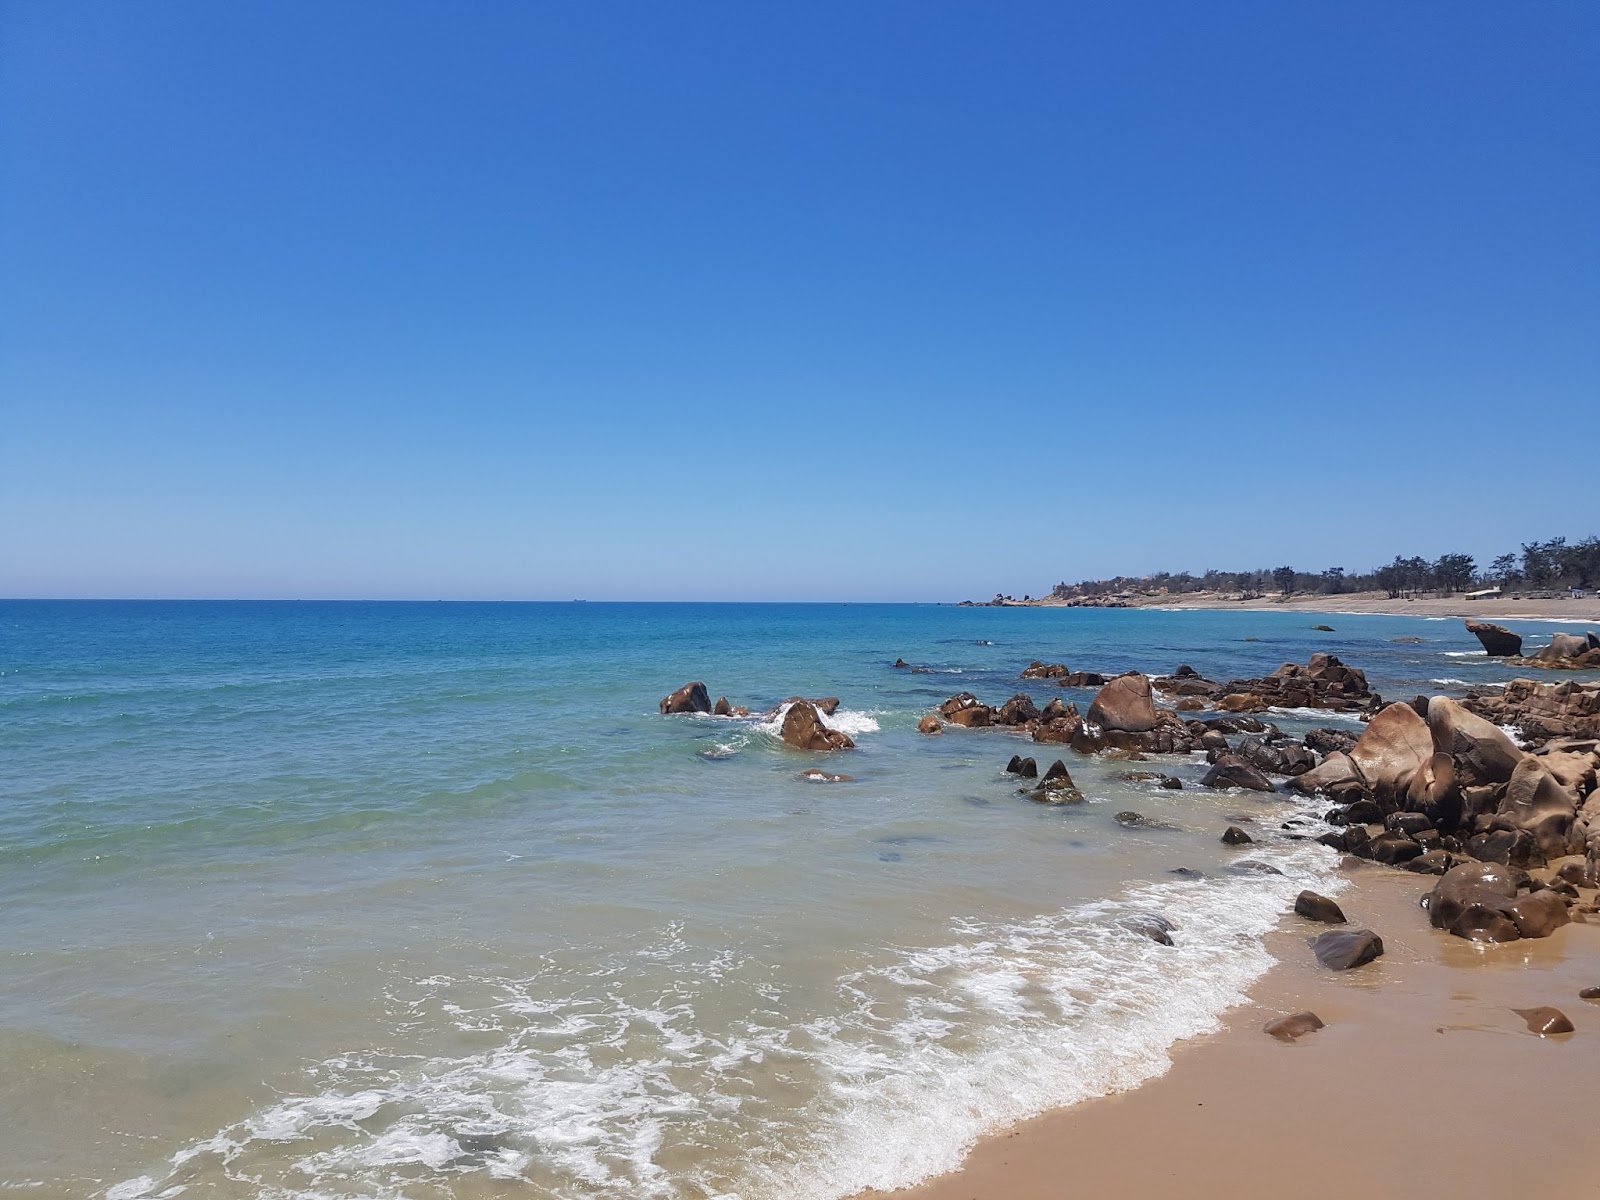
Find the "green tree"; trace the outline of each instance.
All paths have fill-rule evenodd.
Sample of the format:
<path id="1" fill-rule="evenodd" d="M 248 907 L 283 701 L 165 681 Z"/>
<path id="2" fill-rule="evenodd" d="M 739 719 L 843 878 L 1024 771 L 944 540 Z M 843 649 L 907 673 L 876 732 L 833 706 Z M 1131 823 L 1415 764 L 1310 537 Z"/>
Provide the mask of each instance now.
<path id="1" fill-rule="evenodd" d="M 1441 556 L 1432 568 L 1432 574 L 1439 588 L 1447 592 L 1466 590 L 1471 585 L 1476 565 L 1472 555 L 1456 553 Z"/>
<path id="2" fill-rule="evenodd" d="M 1503 586 L 1509 585 L 1516 576 L 1516 568 L 1517 556 L 1513 553 L 1507 553 L 1498 556 L 1492 561 L 1491 574 L 1495 576 Z"/>
<path id="3" fill-rule="evenodd" d="M 1296 571 L 1291 567 L 1286 565 L 1272 571 L 1273 579 L 1281 593 L 1286 596 L 1293 595 L 1295 588 Z"/>
<path id="4" fill-rule="evenodd" d="M 1345 574 L 1344 567 L 1329 567 L 1322 572 L 1323 590 L 1329 594 L 1340 594 L 1344 591 Z"/>

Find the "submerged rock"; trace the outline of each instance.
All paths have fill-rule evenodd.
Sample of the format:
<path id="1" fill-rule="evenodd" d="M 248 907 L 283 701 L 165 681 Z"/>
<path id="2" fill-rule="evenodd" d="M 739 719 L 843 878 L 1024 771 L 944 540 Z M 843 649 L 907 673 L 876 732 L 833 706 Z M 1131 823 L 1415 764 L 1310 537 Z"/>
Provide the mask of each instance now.
<path id="1" fill-rule="evenodd" d="M 932 714 L 926 714 L 920 720 L 918 726 L 918 732 L 927 735 L 937 735 L 942 733 L 942 725 L 938 718 Z"/>
<path id="2" fill-rule="evenodd" d="M 1314 1012 L 1302 1011 L 1273 1021 L 1264 1026 L 1264 1031 L 1280 1041 L 1292 1042 L 1304 1035 L 1324 1028 L 1325 1024 Z"/>

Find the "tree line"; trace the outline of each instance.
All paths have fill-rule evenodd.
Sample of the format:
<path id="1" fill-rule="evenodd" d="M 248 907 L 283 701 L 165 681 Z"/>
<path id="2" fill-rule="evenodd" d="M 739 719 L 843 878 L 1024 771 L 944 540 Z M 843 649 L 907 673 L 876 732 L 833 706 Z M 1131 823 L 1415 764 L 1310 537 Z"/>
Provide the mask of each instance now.
<path id="1" fill-rule="evenodd" d="M 1570 544 L 1564 536 L 1521 544 L 1520 551 L 1501 554 L 1482 570 L 1470 553 L 1447 553 L 1435 559 L 1397 555 L 1393 561 L 1363 573 L 1332 567 L 1312 573 L 1285 566 L 1247 571 L 1163 572 L 1141 577 L 1118 576 L 1113 578 L 1057 584 L 1051 594 L 1058 599 L 1165 590 L 1170 593 L 1207 591 L 1236 592 L 1247 598 L 1263 596 L 1271 589 L 1285 595 L 1300 593 L 1335 594 L 1382 590 L 1393 598 L 1430 593 L 1444 595 L 1497 585 L 1505 589 L 1552 590 L 1575 586 L 1590 589 L 1600 578 L 1600 536 L 1591 535 Z"/>

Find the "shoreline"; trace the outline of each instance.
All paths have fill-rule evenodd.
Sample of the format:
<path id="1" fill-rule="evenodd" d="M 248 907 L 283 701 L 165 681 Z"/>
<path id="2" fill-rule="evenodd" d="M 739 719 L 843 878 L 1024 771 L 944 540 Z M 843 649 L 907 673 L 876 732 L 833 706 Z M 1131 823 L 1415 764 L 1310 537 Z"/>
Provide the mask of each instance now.
<path id="1" fill-rule="evenodd" d="M 976 604 L 971 607 L 1037 608 L 1108 607 L 1185 611 L 1296 612 L 1311 616 L 1393 616 L 1438 617 L 1493 621 L 1514 620 L 1578 624 L 1600 624 L 1600 597 L 1537 599 L 1496 598 L 1473 601 L 1457 596 L 1445 597 L 1391 598 L 1383 593 L 1311 594 L 1280 599 L 1261 597 L 1243 600 L 1217 593 L 1190 593 L 1181 595 L 1134 596 L 1117 605 L 1074 604 L 1052 600 L 1007 601 L 1000 604 Z"/>
<path id="2" fill-rule="evenodd" d="M 1337 897 L 1354 927 L 1370 927 L 1385 939 L 1385 956 L 1363 968 L 1339 973 L 1319 968 L 1304 942 L 1326 928 L 1287 914 L 1266 941 L 1277 962 L 1248 992 L 1248 1000 L 1221 1015 L 1222 1031 L 1175 1044 L 1168 1072 L 1136 1088 L 1044 1114 L 978 1141 L 956 1171 L 905 1189 L 861 1195 L 857 1200 L 1058 1200 L 1068 1176 L 1073 1190 L 1096 1196 L 1149 1196 L 1177 1185 L 1200 1194 L 1277 1200 L 1291 1178 L 1297 1195 L 1340 1200 L 1358 1187 L 1367 1197 L 1401 1199 L 1435 1191 L 1461 1197 L 1489 1197 L 1527 1188 L 1532 1162 L 1542 1189 L 1566 1196 L 1600 1195 L 1581 1129 L 1593 1059 L 1585 1043 L 1600 1033 L 1600 1005 L 1578 998 L 1578 989 L 1600 985 L 1600 925 L 1573 922 L 1546 939 L 1486 945 L 1467 942 L 1430 927 L 1416 900 L 1437 880 L 1361 862 Z M 1556 1006 L 1572 1020 L 1576 1033 L 1546 1038 L 1530 1033 L 1512 1008 Z M 1289 1044 L 1262 1032 L 1269 1020 L 1310 1008 L 1328 1025 Z M 1462 1155 L 1447 1148 L 1463 1138 L 1483 1138 L 1503 1153 Z"/>

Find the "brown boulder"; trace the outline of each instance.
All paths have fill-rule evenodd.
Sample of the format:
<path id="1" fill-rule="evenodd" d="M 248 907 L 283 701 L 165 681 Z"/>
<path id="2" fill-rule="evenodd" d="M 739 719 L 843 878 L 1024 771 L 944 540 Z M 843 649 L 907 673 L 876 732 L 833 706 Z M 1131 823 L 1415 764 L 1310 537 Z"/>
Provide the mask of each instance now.
<path id="1" fill-rule="evenodd" d="M 1498 816 L 1508 819 L 1513 828 L 1532 834 L 1545 857 L 1559 857 L 1567 853 L 1568 836 L 1577 808 L 1578 796 L 1562 785 L 1541 759 L 1526 755 L 1513 772 L 1498 809 Z"/>
<path id="2" fill-rule="evenodd" d="M 1338 930 L 1325 933 L 1314 939 L 1310 945 L 1319 962 L 1324 966 L 1334 970 L 1346 970 L 1356 968 L 1372 961 L 1384 953 L 1382 939 L 1371 930 Z"/>
<path id="3" fill-rule="evenodd" d="M 1040 717 L 1040 713 L 1029 695 L 1023 693 L 1017 693 L 1002 705 L 993 718 L 995 724 L 1010 726 L 1021 726 L 1036 722 Z"/>
<path id="4" fill-rule="evenodd" d="M 1525 1009 L 1513 1009 L 1512 1011 L 1524 1019 L 1530 1032 L 1545 1036 L 1570 1033 L 1574 1032 L 1574 1027 L 1569 1019 L 1560 1010 L 1547 1006 Z"/>
<path id="5" fill-rule="evenodd" d="M 1556 929 L 1570 921 L 1567 905 L 1560 892 L 1548 889 L 1523 894 L 1508 903 L 1504 910 L 1507 916 L 1514 922 L 1521 937 L 1537 939 L 1550 936 Z"/>
<path id="6" fill-rule="evenodd" d="M 1256 767 L 1233 754 L 1222 754 L 1201 780 L 1202 786 L 1221 789 L 1232 788 L 1269 792 L 1274 790 L 1271 781 Z"/>
<path id="7" fill-rule="evenodd" d="M 853 741 L 843 732 L 830 729 L 824 725 L 815 705 L 807 700 L 797 700 L 790 705 L 782 723 L 780 736 L 784 742 L 799 749 L 822 751 L 849 749 L 854 747 Z"/>
<path id="8" fill-rule="evenodd" d="M 733 713 L 733 707 L 725 696 L 719 696 L 712 709 L 713 715 L 722 716 L 731 716 Z"/>
<path id="9" fill-rule="evenodd" d="M 1349 754 L 1367 785 L 1381 798 L 1404 796 L 1414 774 L 1434 753 L 1432 736 L 1427 723 L 1408 702 L 1389 704 L 1371 720 Z"/>
<path id="10" fill-rule="evenodd" d="M 710 713 L 712 706 L 705 683 L 696 681 L 688 683 L 659 702 L 659 710 L 662 715 L 688 713 Z"/>
<path id="11" fill-rule="evenodd" d="M 930 713 L 923 716 L 918 725 L 918 732 L 927 735 L 937 735 L 942 733 L 942 725 L 937 716 Z"/>
<path id="12" fill-rule="evenodd" d="M 1487 655 L 1494 657 L 1515 657 L 1521 655 L 1522 637 L 1499 625 L 1485 622 L 1475 622 L 1469 619 L 1465 623 L 1467 630 L 1479 639 Z"/>
<path id="13" fill-rule="evenodd" d="M 1433 696 L 1428 703 L 1427 721 L 1435 753 L 1451 756 L 1463 785 L 1506 782 L 1525 755 L 1523 751 L 1495 724 L 1473 713 L 1454 700 L 1443 696 Z"/>
<path id="14" fill-rule="evenodd" d="M 1559 632 L 1552 635 L 1551 642 L 1537 651 L 1532 657 L 1536 661 L 1544 663 L 1580 657 L 1592 648 L 1587 637 Z"/>
<path id="15" fill-rule="evenodd" d="M 1264 1031 L 1280 1041 L 1291 1042 L 1306 1034 L 1324 1028 L 1325 1024 L 1314 1012 L 1304 1011 L 1272 1021 L 1264 1027 Z"/>
<path id="16" fill-rule="evenodd" d="M 1349 754 L 1335 750 L 1318 765 L 1288 781 L 1288 786 L 1304 792 L 1330 792 L 1351 789 L 1364 789 L 1366 785 L 1360 771 Z"/>
<path id="17" fill-rule="evenodd" d="M 1112 679 L 1098 692 L 1088 710 L 1087 719 L 1104 730 L 1137 733 L 1148 732 L 1156 727 L 1158 719 L 1149 678 L 1137 672 L 1131 672 Z"/>
<path id="18" fill-rule="evenodd" d="M 1236 846 L 1253 844 L 1254 840 L 1246 832 L 1234 825 L 1228 825 L 1221 838 L 1223 845 Z"/>
<path id="19" fill-rule="evenodd" d="M 1346 918 L 1338 904 L 1333 900 L 1310 890 L 1304 890 L 1297 897 L 1294 908 L 1295 913 L 1305 919 L 1330 924 L 1346 924 Z"/>

